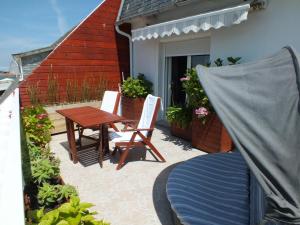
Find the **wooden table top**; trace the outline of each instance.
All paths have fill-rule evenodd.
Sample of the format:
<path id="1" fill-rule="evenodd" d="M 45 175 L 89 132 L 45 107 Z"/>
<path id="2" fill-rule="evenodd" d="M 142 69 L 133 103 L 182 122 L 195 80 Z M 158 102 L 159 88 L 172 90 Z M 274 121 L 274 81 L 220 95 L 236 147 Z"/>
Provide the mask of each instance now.
<path id="1" fill-rule="evenodd" d="M 68 109 L 58 110 L 56 112 L 69 119 L 76 123 L 85 128 L 92 127 L 102 124 L 114 122 L 118 122 L 124 120 L 124 118 L 120 116 L 103 111 L 99 109 L 88 106 L 84 107 L 81 107 Z"/>

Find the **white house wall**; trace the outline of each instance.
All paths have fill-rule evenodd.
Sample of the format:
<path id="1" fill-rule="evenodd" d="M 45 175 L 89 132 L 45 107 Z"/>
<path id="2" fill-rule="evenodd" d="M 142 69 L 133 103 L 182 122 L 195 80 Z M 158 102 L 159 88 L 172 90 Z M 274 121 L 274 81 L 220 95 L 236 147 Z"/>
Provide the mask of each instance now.
<path id="1" fill-rule="evenodd" d="M 151 40 L 147 41 L 138 41 L 133 43 L 133 70 L 134 76 L 138 75 L 140 73 L 144 74 L 147 79 L 151 81 L 154 85 L 153 86 L 154 90 L 154 94 L 158 94 L 158 86 L 157 86 L 159 70 L 159 41 L 157 40 Z"/>
<path id="2" fill-rule="evenodd" d="M 224 58 L 228 56 L 241 56 L 244 62 L 258 59 L 267 56 L 276 52 L 281 48 L 287 45 L 291 45 L 295 47 L 298 52 L 300 52 L 300 28 L 299 30 L 300 15 L 299 11 L 300 7 L 300 0 L 290 0 L 286 1 L 278 0 L 270 0 L 267 9 L 250 13 L 247 21 L 239 25 L 212 31 L 211 40 L 211 58 L 214 59 L 220 57 Z"/>

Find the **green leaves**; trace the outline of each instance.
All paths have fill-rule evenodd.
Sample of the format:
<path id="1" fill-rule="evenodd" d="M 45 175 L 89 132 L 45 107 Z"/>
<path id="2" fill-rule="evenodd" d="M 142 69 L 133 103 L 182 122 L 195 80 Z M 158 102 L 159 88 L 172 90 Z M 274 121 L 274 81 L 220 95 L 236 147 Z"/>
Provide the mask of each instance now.
<path id="1" fill-rule="evenodd" d="M 127 97 L 134 98 L 145 97 L 149 94 L 152 93 L 152 83 L 144 78 L 144 75 L 140 74 L 137 78 L 132 78 L 130 77 L 125 80 L 122 85 L 122 94 Z"/>
<path id="2" fill-rule="evenodd" d="M 24 130 L 26 134 L 27 140 L 35 145 L 43 147 L 51 140 L 51 132 L 50 132 L 53 127 L 53 126 L 45 110 L 42 106 L 37 106 L 33 107 L 26 108 L 22 111 L 22 115 Z"/>
<path id="3" fill-rule="evenodd" d="M 66 203 L 62 205 L 58 208 L 51 211 L 45 214 L 43 210 L 29 212 L 27 216 L 30 218 L 31 224 L 38 225 L 110 225 L 107 223 L 102 220 L 100 221 L 95 219 L 94 216 L 95 212 L 89 212 L 89 208 L 93 206 L 92 204 L 88 203 L 80 203 L 79 197 L 72 197 L 70 202 Z"/>
<path id="4" fill-rule="evenodd" d="M 59 194 L 56 185 L 51 185 L 47 183 L 43 183 L 43 186 L 40 187 L 38 193 L 38 203 L 42 206 L 44 206 L 48 208 L 52 206 L 58 201 L 59 197 Z"/>
<path id="5" fill-rule="evenodd" d="M 190 79 L 183 81 L 183 87 L 187 95 L 187 102 L 188 108 L 197 109 L 195 108 L 202 107 L 211 108 L 209 103 L 208 98 L 198 78 L 198 76 L 196 71 L 194 68 L 192 69 L 187 70 L 187 74 L 186 76 Z"/>
<path id="6" fill-rule="evenodd" d="M 228 57 L 227 60 L 229 63 L 229 65 L 233 65 L 238 64 L 241 59 L 241 57 L 234 57 L 236 58 L 232 57 Z"/>
<path id="7" fill-rule="evenodd" d="M 184 128 L 188 127 L 192 120 L 192 110 L 189 108 L 185 108 L 177 106 L 173 106 L 167 108 L 166 116 L 169 123 L 172 123 L 178 125 L 183 128 Z"/>
<path id="8" fill-rule="evenodd" d="M 39 185 L 45 182 L 47 182 L 51 180 L 52 179 L 58 178 L 58 177 L 60 173 L 59 165 L 59 161 L 57 160 L 50 161 L 50 159 L 37 159 L 32 162 L 31 171 L 32 169 L 32 177 L 35 183 L 39 184 Z"/>

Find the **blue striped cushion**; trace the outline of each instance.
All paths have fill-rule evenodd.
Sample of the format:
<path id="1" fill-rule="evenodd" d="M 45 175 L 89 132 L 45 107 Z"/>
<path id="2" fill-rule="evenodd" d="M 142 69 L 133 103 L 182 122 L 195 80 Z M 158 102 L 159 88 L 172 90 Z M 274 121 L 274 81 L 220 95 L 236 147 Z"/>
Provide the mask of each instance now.
<path id="1" fill-rule="evenodd" d="M 261 224 L 262 221 L 264 216 L 265 210 L 265 195 L 261 187 L 256 178 L 252 172 L 250 172 L 250 225 L 256 225 Z"/>
<path id="2" fill-rule="evenodd" d="M 178 166 L 170 173 L 167 184 L 167 196 L 174 211 L 183 225 L 249 225 L 249 171 L 244 161 L 239 153 L 221 153 L 219 154 L 211 154 L 194 158 L 183 163 Z"/>

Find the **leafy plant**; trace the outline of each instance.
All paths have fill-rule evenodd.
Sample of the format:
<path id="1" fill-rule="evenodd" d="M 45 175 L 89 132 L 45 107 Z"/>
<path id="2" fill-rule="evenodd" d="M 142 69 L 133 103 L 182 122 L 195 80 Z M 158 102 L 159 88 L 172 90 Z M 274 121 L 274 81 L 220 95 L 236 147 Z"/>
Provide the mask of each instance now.
<path id="1" fill-rule="evenodd" d="M 59 160 L 52 160 L 52 161 L 49 159 L 37 159 L 32 162 L 31 171 L 32 169 L 32 175 L 34 182 L 40 185 L 41 184 L 45 182 L 49 182 L 50 180 L 58 178 L 58 177 L 60 173 L 59 164 Z"/>
<path id="2" fill-rule="evenodd" d="M 210 108 L 212 106 L 210 106 L 208 98 L 200 82 L 196 71 L 194 67 L 193 69 L 188 69 L 187 72 L 186 77 L 181 79 L 183 83 L 183 87 L 187 95 L 187 103 L 189 108 L 195 109 L 201 106 L 204 107 Z"/>
<path id="3" fill-rule="evenodd" d="M 58 190 L 57 185 L 52 185 L 48 183 L 42 183 L 44 184 L 40 187 L 39 188 L 38 193 L 38 197 L 37 195 L 39 205 L 49 208 L 51 207 L 58 202 L 60 196 Z"/>
<path id="4" fill-rule="evenodd" d="M 73 186 L 69 185 L 52 185 L 48 183 L 43 183 L 43 184 L 40 188 L 39 186 L 38 195 L 38 202 L 40 206 L 50 208 L 56 205 L 57 203 L 66 201 L 72 198 L 73 197 L 77 197 L 78 195 L 76 190 Z"/>
<path id="5" fill-rule="evenodd" d="M 37 82 L 37 83 L 29 85 L 26 87 L 26 91 L 29 97 L 30 101 L 31 104 L 35 106 L 35 105 L 39 105 L 40 103 L 40 97 L 39 99 L 40 93 L 39 82 Z"/>
<path id="6" fill-rule="evenodd" d="M 77 192 L 74 186 L 70 185 L 56 185 L 58 186 L 59 194 L 59 200 L 65 199 L 67 200 L 73 198 L 71 197 L 75 197 L 78 196 Z"/>
<path id="7" fill-rule="evenodd" d="M 214 62 L 217 67 L 219 67 L 223 66 L 223 60 L 220 58 L 219 58 L 214 61 Z"/>
<path id="8" fill-rule="evenodd" d="M 185 108 L 177 106 L 171 106 L 173 107 L 168 107 L 166 113 L 166 117 L 169 123 L 178 125 L 179 127 L 186 128 L 188 127 L 192 120 L 192 110 L 189 108 Z"/>
<path id="9" fill-rule="evenodd" d="M 136 78 L 134 78 L 130 77 L 125 80 L 122 85 L 122 94 L 127 97 L 132 98 L 146 97 L 148 94 L 152 93 L 152 84 L 150 81 L 146 80 L 143 74 L 141 74 Z"/>
<path id="10" fill-rule="evenodd" d="M 100 221 L 95 219 L 96 212 L 90 212 L 89 210 L 93 205 L 90 203 L 80 203 L 79 197 L 72 197 L 69 203 L 65 203 L 58 208 L 51 211 L 45 214 L 43 208 L 39 210 L 34 211 L 30 211 L 27 216 L 29 219 L 26 224 L 39 225 L 110 225 L 102 220 Z"/>
<path id="11" fill-rule="evenodd" d="M 26 134 L 27 139 L 32 143 L 37 146 L 45 146 L 51 139 L 51 135 L 50 131 L 53 127 L 53 126 L 45 110 L 42 106 L 37 106 L 33 107 L 26 108 L 23 110 L 22 115 L 24 130 Z"/>
<path id="12" fill-rule="evenodd" d="M 229 64 L 229 65 L 233 65 L 238 64 L 241 59 L 241 57 L 228 57 L 227 60 Z"/>

